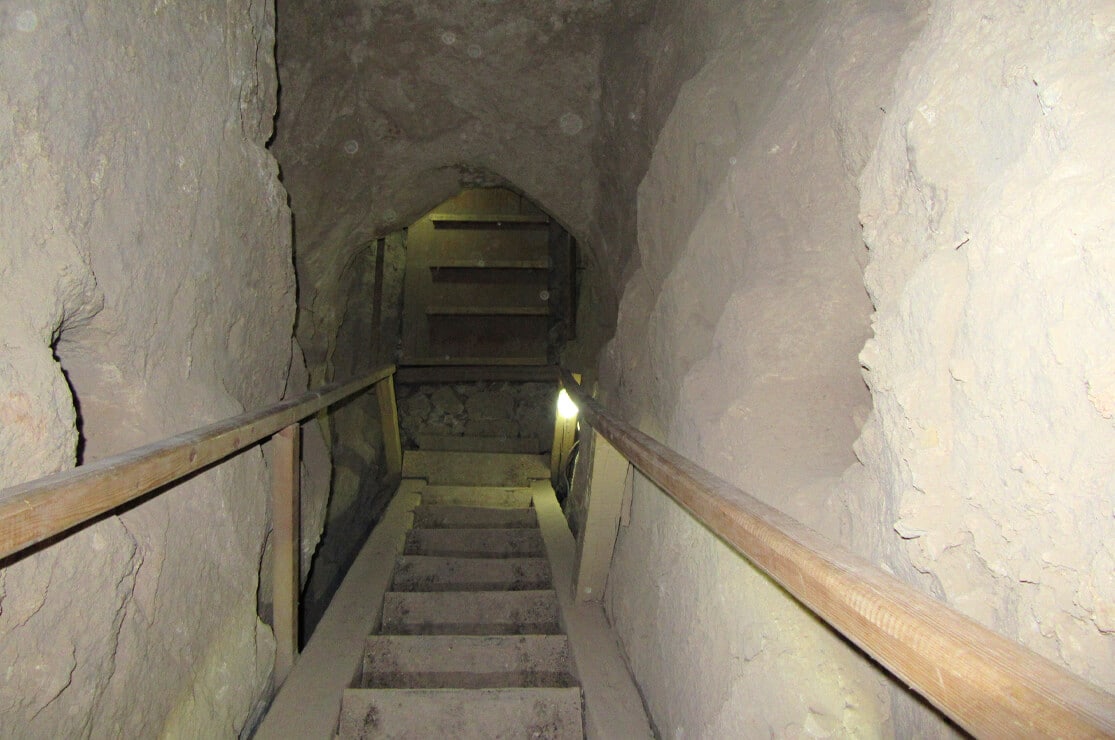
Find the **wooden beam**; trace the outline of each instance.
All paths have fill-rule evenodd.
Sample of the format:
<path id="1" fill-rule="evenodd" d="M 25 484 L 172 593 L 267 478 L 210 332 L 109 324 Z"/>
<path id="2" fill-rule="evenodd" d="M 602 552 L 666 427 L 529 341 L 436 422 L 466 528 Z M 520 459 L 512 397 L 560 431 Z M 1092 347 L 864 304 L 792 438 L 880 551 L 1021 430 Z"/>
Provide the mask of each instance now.
<path id="1" fill-rule="evenodd" d="M 587 486 L 583 494 L 586 500 L 585 513 L 577 541 L 575 576 L 576 600 L 581 601 L 600 601 L 603 597 L 618 531 L 627 480 L 631 473 L 631 464 L 602 436 L 593 429 L 592 434 L 584 436 L 578 464 L 588 464 Z"/>
<path id="2" fill-rule="evenodd" d="M 276 687 L 281 686 L 291 670 L 298 655 L 299 641 L 300 563 L 300 425 L 296 423 L 283 429 L 272 437 L 273 452 L 272 457 L 273 478 L 272 491 L 273 530 L 272 535 L 273 570 L 273 627 L 276 643 L 274 682 Z"/>
<path id="3" fill-rule="evenodd" d="M 551 450 L 550 471 L 552 484 L 556 487 L 576 438 L 576 418 L 570 419 L 564 419 L 558 414 L 555 418 L 555 427 L 554 440 Z"/>
<path id="4" fill-rule="evenodd" d="M 580 408 L 582 417 L 645 475 L 691 514 L 817 615 L 976 737 L 1037 737 L 1090 738 L 1115 736 L 1115 697 L 1043 657 L 990 630 L 827 539 L 788 516 L 744 492 L 612 415 L 587 394 L 568 373 L 563 373 L 563 383 Z"/>
<path id="5" fill-rule="evenodd" d="M 471 214 L 432 214 L 428 217 L 435 228 L 499 228 L 503 227 L 518 228 L 548 228 L 551 219 L 544 215 L 516 214 L 496 214 L 475 213 Z"/>
<path id="6" fill-rule="evenodd" d="M 401 476 L 402 464 L 402 453 L 396 397 L 392 375 L 377 382 L 376 390 L 384 442 L 387 472 L 390 477 L 395 478 Z"/>
<path id="7" fill-rule="evenodd" d="M 333 384 L 257 411 L 253 411 L 82 466 L 64 471 L 0 491 L 0 559 L 68 530 L 253 445 L 282 429 L 363 390 L 394 372 L 394 366 L 387 366 L 349 382 Z"/>

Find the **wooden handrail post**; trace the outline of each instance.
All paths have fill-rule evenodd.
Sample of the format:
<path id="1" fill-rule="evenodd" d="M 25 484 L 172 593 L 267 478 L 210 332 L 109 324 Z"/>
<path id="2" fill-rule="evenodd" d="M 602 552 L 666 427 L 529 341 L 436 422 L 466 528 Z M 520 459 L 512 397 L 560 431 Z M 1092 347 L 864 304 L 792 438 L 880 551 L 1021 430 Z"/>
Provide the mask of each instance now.
<path id="1" fill-rule="evenodd" d="M 276 688 L 281 685 L 291 671 L 298 653 L 299 625 L 300 565 L 300 462 L 301 430 L 299 422 L 284 428 L 273 436 L 273 471 L 273 569 L 273 626 L 276 643 L 274 681 Z"/>
<path id="2" fill-rule="evenodd" d="M 401 475 L 402 465 L 402 454 L 398 414 L 394 384 L 394 375 L 389 375 L 376 383 L 376 389 L 384 442 L 387 470 L 390 477 L 394 478 Z"/>
<path id="3" fill-rule="evenodd" d="M 600 433 L 593 429 L 583 442 L 578 465 L 587 465 L 587 475 L 581 479 L 588 482 L 583 494 L 586 501 L 585 513 L 577 541 L 575 572 L 575 592 L 577 601 L 600 601 L 603 597 L 618 531 L 627 477 L 632 474 L 632 465 Z"/>

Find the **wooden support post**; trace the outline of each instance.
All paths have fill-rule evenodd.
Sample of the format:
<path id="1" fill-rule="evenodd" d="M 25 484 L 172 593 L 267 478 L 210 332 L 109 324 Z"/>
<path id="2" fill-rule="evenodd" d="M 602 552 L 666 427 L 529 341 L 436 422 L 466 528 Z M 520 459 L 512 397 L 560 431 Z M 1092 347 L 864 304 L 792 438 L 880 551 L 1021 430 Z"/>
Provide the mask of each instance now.
<path id="1" fill-rule="evenodd" d="M 402 454 L 398 415 L 393 376 L 388 376 L 377 383 L 376 389 L 383 435 L 388 475 L 393 478 L 401 476 L 402 466 Z"/>
<path id="2" fill-rule="evenodd" d="M 280 686 L 291 671 L 299 649 L 300 540 L 300 425 L 296 423 L 284 428 L 274 435 L 272 463 L 273 471 L 273 626 L 276 643 L 274 682 L 276 687 Z"/>
<path id="3" fill-rule="evenodd" d="M 626 483 L 633 473 L 631 464 L 603 437 L 594 430 L 591 435 L 591 452 L 583 449 L 584 457 L 578 459 L 588 466 L 585 514 L 577 542 L 575 573 L 575 589 L 577 601 L 595 601 L 602 600 L 622 513 Z"/>
<path id="4" fill-rule="evenodd" d="M 551 475 L 551 483 L 556 486 L 563 473 L 576 438 L 576 432 L 577 422 L 576 418 L 566 419 L 558 415 L 555 422 L 554 442 L 551 451 L 550 471 Z"/>

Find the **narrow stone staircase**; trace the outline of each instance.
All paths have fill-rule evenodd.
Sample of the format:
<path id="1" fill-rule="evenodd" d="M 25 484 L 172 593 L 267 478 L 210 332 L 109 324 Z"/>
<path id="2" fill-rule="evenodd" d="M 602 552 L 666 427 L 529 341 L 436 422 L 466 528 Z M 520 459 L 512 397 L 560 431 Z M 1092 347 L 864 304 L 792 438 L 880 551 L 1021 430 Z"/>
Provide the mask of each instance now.
<path id="1" fill-rule="evenodd" d="M 465 486 L 428 486 L 424 488 L 384 600 L 379 630 L 366 639 L 362 670 L 354 686 L 343 693 L 338 734 L 340 738 L 583 738 L 582 693 L 574 668 L 569 642 L 563 631 L 558 599 L 530 490 Z"/>
<path id="2" fill-rule="evenodd" d="M 573 580 L 577 547 L 549 481 L 548 456 L 522 454 L 406 451 L 399 489 L 361 550 L 286 681 L 257 728 L 253 740 L 310 740 L 331 738 L 449 738 L 471 740 L 494 738 L 573 738 L 641 740 L 655 737 L 640 698 L 600 602 L 576 601 Z"/>

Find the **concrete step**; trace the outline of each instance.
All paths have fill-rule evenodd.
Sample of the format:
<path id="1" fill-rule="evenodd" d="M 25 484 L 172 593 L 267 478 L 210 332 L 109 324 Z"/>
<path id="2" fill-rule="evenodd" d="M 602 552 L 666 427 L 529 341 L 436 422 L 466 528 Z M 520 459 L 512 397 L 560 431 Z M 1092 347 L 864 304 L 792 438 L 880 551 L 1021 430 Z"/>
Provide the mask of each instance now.
<path id="1" fill-rule="evenodd" d="M 536 529 L 412 529 L 407 534 L 404 550 L 404 555 L 422 555 L 452 557 L 487 558 L 530 557 L 545 557 L 544 543 L 540 531 Z"/>
<path id="2" fill-rule="evenodd" d="M 530 488 L 450 485 L 430 485 L 422 489 L 420 502 L 424 505 L 450 505 L 476 507 L 505 508 L 531 508 L 533 494 Z"/>
<path id="3" fill-rule="evenodd" d="M 561 634 L 557 594 L 551 590 L 503 592 L 389 592 L 385 595 L 381 634 L 422 635 Z"/>
<path id="4" fill-rule="evenodd" d="M 534 509 L 526 508 L 511 509 L 505 508 L 441 505 L 419 505 L 414 512 L 414 528 L 537 528 L 538 524 Z"/>
<path id="5" fill-rule="evenodd" d="M 358 738 L 394 738 L 402 740 L 425 740 L 429 738 L 465 738 L 575 740 L 583 739 L 581 694 L 578 688 L 506 688 L 496 689 L 347 689 L 342 702 L 339 737 L 354 740 Z"/>
<path id="6" fill-rule="evenodd" d="M 571 687 L 577 685 L 573 672 L 568 641 L 565 636 L 538 635 L 510 636 L 378 636 L 369 637 L 366 645 L 361 684 L 362 688 L 446 688 Z"/>
<path id="7" fill-rule="evenodd" d="M 551 570 L 545 558 L 462 558 L 427 556 L 403 556 L 398 559 L 392 585 L 392 591 L 507 591 L 542 590 L 552 588 Z"/>

